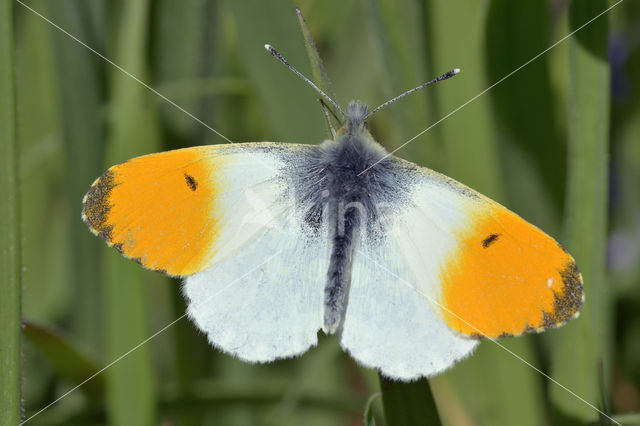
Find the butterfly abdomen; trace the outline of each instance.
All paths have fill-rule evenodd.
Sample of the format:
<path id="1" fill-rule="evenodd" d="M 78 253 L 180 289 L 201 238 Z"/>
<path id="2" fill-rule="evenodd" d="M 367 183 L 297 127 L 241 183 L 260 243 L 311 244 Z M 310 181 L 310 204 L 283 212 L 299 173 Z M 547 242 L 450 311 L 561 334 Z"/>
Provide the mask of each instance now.
<path id="1" fill-rule="evenodd" d="M 339 220 L 334 221 L 334 233 L 332 239 L 332 248 L 324 297 L 324 319 L 323 330 L 327 333 L 334 333 L 339 326 L 344 315 L 346 297 L 350 280 L 352 261 L 354 242 L 354 237 L 358 238 L 356 231 L 360 224 L 360 217 L 354 210 L 350 210 L 344 214 L 344 219 L 339 219 L 339 211 L 335 211 L 333 216 Z M 341 209 L 338 205 L 337 210 Z"/>
<path id="2" fill-rule="evenodd" d="M 322 207 L 316 206 L 314 210 L 326 212 L 324 216 L 331 241 L 331 251 L 324 296 L 324 318 L 323 330 L 328 333 L 333 333 L 340 328 L 347 307 L 353 257 L 358 255 L 354 250 L 359 240 L 375 230 L 380 231 L 383 226 L 380 220 L 383 213 L 379 210 L 379 205 L 388 204 L 389 198 L 397 196 L 402 184 L 396 180 L 391 159 L 383 159 L 385 151 L 365 133 L 341 135 L 336 142 L 331 142 L 319 147 L 317 160 L 320 164 L 315 170 L 323 170 L 322 185 L 311 190 L 320 195 L 315 198 Z M 388 189 L 393 187 L 396 191 L 395 195 Z"/>

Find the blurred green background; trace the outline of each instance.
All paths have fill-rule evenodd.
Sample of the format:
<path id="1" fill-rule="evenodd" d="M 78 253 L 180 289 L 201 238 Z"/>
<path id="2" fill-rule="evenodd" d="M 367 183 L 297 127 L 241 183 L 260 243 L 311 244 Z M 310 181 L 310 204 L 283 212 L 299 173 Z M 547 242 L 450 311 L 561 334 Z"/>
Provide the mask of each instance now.
<path id="1" fill-rule="evenodd" d="M 23 420 L 32 415 L 181 316 L 185 309 L 179 282 L 145 270 L 124 259 L 88 232 L 80 218 L 81 200 L 93 180 L 109 166 L 137 155 L 193 145 L 225 143 L 220 137 L 142 85 L 142 81 L 234 141 L 280 141 L 318 144 L 328 136 L 315 93 L 262 49 L 269 42 L 306 75 L 312 75 L 294 8 L 299 6 L 307 20 L 341 105 L 356 97 L 372 106 L 453 68 L 462 68 L 462 74 L 387 107 L 372 119 L 372 134 L 389 149 L 396 148 L 615 3 L 606 1 L 410 0 L 271 0 L 29 0 L 26 4 L 128 72 L 129 76 L 17 2 L 13 4 L 18 183 L 20 203 L 23 342 L 20 355 Z M 499 340 L 501 344 L 623 424 L 640 424 L 640 372 L 640 2 L 627 0 L 452 115 L 396 154 L 447 174 L 497 200 L 564 243 L 584 273 L 587 300 L 582 316 L 563 328 L 535 336 Z M 213 350 L 185 317 L 27 423 L 35 425 L 113 424 L 118 425 L 355 425 L 373 416 L 377 424 L 415 424 L 431 389 L 439 413 L 423 424 L 480 425 L 608 424 L 597 412 L 494 343 L 483 342 L 475 355 L 435 379 L 385 389 L 385 401 L 375 397 L 365 411 L 366 400 L 381 389 L 376 372 L 357 366 L 331 338 L 320 338 L 320 345 L 299 358 L 266 365 L 248 365 Z M 17 389 L 5 388 L 0 404 L 7 404 Z"/>

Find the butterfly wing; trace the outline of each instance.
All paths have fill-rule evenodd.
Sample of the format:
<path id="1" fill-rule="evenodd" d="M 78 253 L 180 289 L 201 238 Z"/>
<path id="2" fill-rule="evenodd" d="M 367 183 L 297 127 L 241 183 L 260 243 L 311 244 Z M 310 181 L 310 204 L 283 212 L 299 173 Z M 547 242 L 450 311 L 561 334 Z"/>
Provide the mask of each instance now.
<path id="1" fill-rule="evenodd" d="M 398 244 L 392 238 L 384 241 L 369 241 L 354 251 L 352 279 L 343 326 L 340 336 L 341 346 L 363 365 L 378 369 L 386 376 L 403 380 L 413 380 L 423 376 L 431 376 L 443 371 L 457 361 L 469 355 L 479 341 L 460 336 L 443 321 L 431 294 L 425 295 L 425 287 L 435 284 L 424 277 L 418 277 L 406 259 L 402 258 Z"/>
<path id="2" fill-rule="evenodd" d="M 397 160 L 398 167 L 404 168 L 409 189 L 404 201 L 382 215 L 385 221 L 381 235 L 366 236 L 354 255 L 352 281 L 341 339 L 341 345 L 363 364 L 378 368 L 387 376 L 408 380 L 439 373 L 470 353 L 480 337 L 494 338 L 521 334 L 561 325 L 578 314 L 584 299 L 581 276 L 572 258 L 552 238 L 500 205 L 443 175 Z"/>
<path id="3" fill-rule="evenodd" d="M 311 233 L 305 226 L 292 197 L 295 181 L 295 168 L 310 148 L 302 145 L 265 143 L 197 147 L 143 156 L 113 167 L 95 181 L 84 201 L 83 218 L 92 230 L 127 257 L 136 260 L 145 267 L 185 278 L 183 290 L 188 300 L 188 315 L 207 336 L 212 344 L 245 360 L 262 362 L 302 353 L 317 341 L 317 330 L 322 326 L 322 295 L 328 260 L 327 238 L 318 229 Z"/>
<path id="4" fill-rule="evenodd" d="M 199 273 L 186 277 L 184 284 L 184 292 L 189 302 L 188 314 L 213 345 L 243 360 L 254 362 L 265 362 L 298 355 L 317 343 L 317 332 L 322 325 L 323 291 L 328 264 L 327 239 L 289 232 L 297 225 L 287 219 L 288 213 L 276 218 L 257 235 L 230 256 Z"/>
<path id="5" fill-rule="evenodd" d="M 82 217 L 93 233 L 100 236 L 127 257 L 135 260 L 145 267 L 175 276 L 186 276 L 202 270 L 248 239 L 259 230 L 272 212 L 267 207 L 275 206 L 284 186 L 286 161 L 304 149 L 300 146 L 264 143 L 258 144 L 217 145 L 188 148 L 142 156 L 112 167 L 94 182 L 84 199 Z"/>

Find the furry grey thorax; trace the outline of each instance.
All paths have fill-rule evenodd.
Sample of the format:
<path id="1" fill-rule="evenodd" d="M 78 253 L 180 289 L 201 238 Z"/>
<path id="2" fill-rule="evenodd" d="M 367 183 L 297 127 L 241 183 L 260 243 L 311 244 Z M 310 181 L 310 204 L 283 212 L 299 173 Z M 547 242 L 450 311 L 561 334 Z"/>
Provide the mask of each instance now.
<path id="1" fill-rule="evenodd" d="M 341 327 L 348 302 L 348 295 L 354 250 L 361 238 L 374 238 L 373 231 L 381 228 L 381 206 L 391 205 L 403 191 L 402 181 L 399 177 L 399 169 L 394 158 L 387 155 L 386 150 L 371 137 L 366 127 L 365 118 L 369 107 L 353 100 L 347 107 L 345 122 L 338 132 L 335 141 L 328 140 L 315 148 L 298 172 L 301 179 L 300 194 L 309 207 L 305 217 L 306 223 L 314 229 L 327 228 L 331 239 L 331 251 L 324 298 L 324 321 L 323 330 L 327 333 L 334 333 Z"/>

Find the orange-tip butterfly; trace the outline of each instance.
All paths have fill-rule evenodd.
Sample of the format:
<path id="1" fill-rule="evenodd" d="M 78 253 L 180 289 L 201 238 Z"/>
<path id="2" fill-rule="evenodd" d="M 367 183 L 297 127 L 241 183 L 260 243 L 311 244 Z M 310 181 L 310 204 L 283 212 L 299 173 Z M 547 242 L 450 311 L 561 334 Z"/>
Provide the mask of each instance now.
<path id="1" fill-rule="evenodd" d="M 368 132 L 366 120 L 374 112 L 358 101 L 352 101 L 345 111 L 292 67 L 268 44 L 267 50 L 313 86 L 336 110 L 341 126 L 331 139 L 314 146 L 279 143 L 248 143 L 194 147 L 138 157 L 110 168 L 94 182 L 83 201 L 82 217 L 91 230 L 124 255 L 147 268 L 183 278 L 189 316 L 216 348 L 249 362 L 266 362 L 302 354 L 317 343 L 317 331 L 338 335 L 341 346 L 359 362 L 393 378 L 408 380 L 436 375 L 471 353 L 481 338 L 512 336 L 558 326 L 577 316 L 584 300 L 582 278 L 571 256 L 550 237 L 494 201 L 441 174 L 387 154 Z M 455 75 L 456 69 L 413 90 Z"/>

